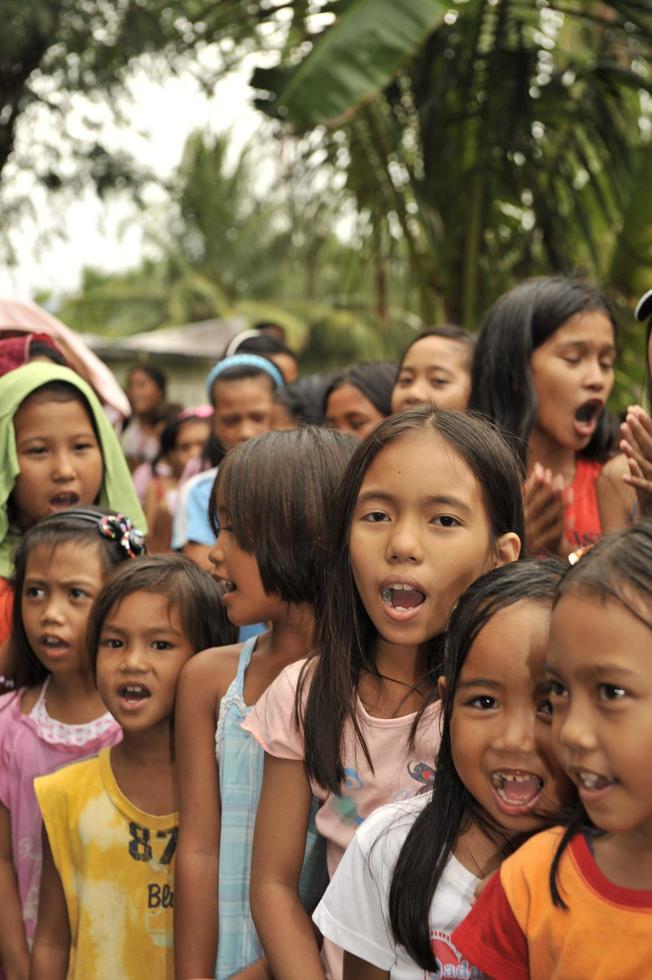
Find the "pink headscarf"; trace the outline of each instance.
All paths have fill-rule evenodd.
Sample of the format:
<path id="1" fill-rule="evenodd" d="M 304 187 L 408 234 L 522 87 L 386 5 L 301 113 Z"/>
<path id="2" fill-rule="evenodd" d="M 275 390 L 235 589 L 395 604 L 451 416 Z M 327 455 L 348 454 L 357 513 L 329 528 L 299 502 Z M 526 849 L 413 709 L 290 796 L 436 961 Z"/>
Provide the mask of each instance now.
<path id="1" fill-rule="evenodd" d="M 79 336 L 57 319 L 35 304 L 28 301 L 0 299 L 0 337 L 13 337 L 17 334 L 41 333 L 54 340 L 72 368 L 91 385 L 102 402 L 113 410 L 114 414 L 124 419 L 132 413 L 127 397 L 110 370 Z"/>

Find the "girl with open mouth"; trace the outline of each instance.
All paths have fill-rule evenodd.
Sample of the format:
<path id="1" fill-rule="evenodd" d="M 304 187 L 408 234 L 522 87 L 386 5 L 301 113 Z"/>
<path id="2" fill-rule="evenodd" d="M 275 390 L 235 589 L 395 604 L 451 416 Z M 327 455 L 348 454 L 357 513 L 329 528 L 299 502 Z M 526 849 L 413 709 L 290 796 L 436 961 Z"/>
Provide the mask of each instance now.
<path id="1" fill-rule="evenodd" d="M 312 796 L 320 802 L 315 825 L 326 841 L 328 872 L 332 876 L 357 827 L 381 804 L 411 797 L 431 785 L 438 745 L 441 708 L 437 684 L 442 656 L 442 639 L 451 609 L 463 591 L 485 571 L 518 558 L 523 530 L 518 463 L 503 440 L 488 423 L 459 412 L 424 409 L 405 411 L 381 423 L 358 447 L 338 487 L 329 517 L 330 537 L 323 559 L 325 574 L 323 592 L 317 604 L 316 654 L 282 672 L 259 700 L 243 725 L 265 749 L 265 771 L 254 836 L 250 906 L 272 974 L 286 978 L 340 978 L 343 967 L 342 950 L 326 939 L 320 952 L 311 921 L 300 903 L 298 885 Z"/>
<path id="2" fill-rule="evenodd" d="M 565 277 L 543 277 L 523 282 L 501 297 L 489 311 L 480 331 L 474 357 L 470 406 L 495 420 L 520 457 L 525 471 L 524 500 L 528 553 L 547 552 L 565 557 L 575 550 L 595 542 L 602 532 L 596 485 L 603 465 L 614 449 L 614 426 L 604 407 L 614 383 L 616 323 L 606 298 L 588 283 Z"/>

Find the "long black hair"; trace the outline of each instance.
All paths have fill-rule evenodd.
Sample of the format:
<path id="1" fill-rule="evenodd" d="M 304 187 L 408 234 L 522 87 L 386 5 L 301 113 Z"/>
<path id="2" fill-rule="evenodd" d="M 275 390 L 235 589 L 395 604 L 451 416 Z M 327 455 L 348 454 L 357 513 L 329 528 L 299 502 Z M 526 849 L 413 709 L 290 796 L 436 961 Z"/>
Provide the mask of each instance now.
<path id="1" fill-rule="evenodd" d="M 559 586 L 556 600 L 575 591 L 620 603 L 634 616 L 652 630 L 652 519 L 641 519 L 628 529 L 604 537 L 573 566 L 569 567 Z M 550 889 L 554 904 L 563 908 L 567 907 L 560 893 L 558 880 L 560 861 L 571 840 L 581 831 L 594 836 L 600 834 L 578 796 L 552 863 L 550 873 Z M 649 612 L 647 616 L 641 611 L 641 603 Z"/>
<path id="2" fill-rule="evenodd" d="M 378 676 L 373 659 L 377 633 L 362 603 L 354 582 L 349 551 L 349 538 L 354 510 L 364 477 L 379 453 L 405 435 L 424 430 L 446 442 L 468 465 L 480 487 L 494 540 L 511 530 L 524 540 L 519 463 L 496 429 L 487 421 L 466 413 L 421 408 L 403 412 L 385 420 L 365 438 L 353 456 L 336 493 L 331 521 L 329 551 L 325 572 L 327 580 L 317 607 L 317 648 L 319 656 L 308 661 L 300 677 L 295 708 L 295 722 L 304 727 L 304 757 L 307 774 L 321 785 L 339 793 L 344 774 L 341 756 L 342 735 L 347 718 L 351 721 L 357 738 L 373 771 L 373 764 L 358 724 L 355 707 L 356 693 L 361 672 L 366 670 Z M 417 714 L 412 732 L 413 741 L 423 710 L 437 697 L 436 686 L 442 655 L 442 637 L 431 640 L 427 669 L 432 691 Z M 304 687 L 309 675 L 310 684 L 304 713 L 301 708 Z"/>
<path id="3" fill-rule="evenodd" d="M 473 821 L 504 855 L 515 849 L 507 834 L 489 818 L 461 780 L 454 765 L 451 738 L 451 722 L 457 683 L 471 646 L 480 632 L 499 611 L 522 600 L 551 605 L 564 567 L 558 559 L 518 561 L 496 568 L 477 579 L 460 598 L 451 616 L 445 644 L 444 674 L 446 681 L 442 713 L 442 737 L 438 755 L 435 782 L 430 801 L 417 817 L 406 838 L 395 866 L 389 897 L 389 916 L 396 941 L 404 946 L 414 961 L 425 970 L 434 971 L 438 967 L 430 946 L 429 913 L 433 897 L 458 837 Z"/>
<path id="4" fill-rule="evenodd" d="M 538 405 L 533 383 L 530 365 L 532 353 L 573 316 L 586 311 L 600 311 L 608 318 L 616 335 L 616 323 L 607 298 L 590 284 L 577 279 L 555 276 L 536 278 L 524 281 L 499 298 L 487 313 L 478 336 L 472 366 L 472 386 L 469 408 L 482 413 L 498 423 L 507 439 L 525 464 L 528 441 L 538 416 Z M 612 448 L 614 431 L 613 423 L 607 410 L 603 407 L 590 442 L 578 455 L 591 459 L 605 459 Z"/>

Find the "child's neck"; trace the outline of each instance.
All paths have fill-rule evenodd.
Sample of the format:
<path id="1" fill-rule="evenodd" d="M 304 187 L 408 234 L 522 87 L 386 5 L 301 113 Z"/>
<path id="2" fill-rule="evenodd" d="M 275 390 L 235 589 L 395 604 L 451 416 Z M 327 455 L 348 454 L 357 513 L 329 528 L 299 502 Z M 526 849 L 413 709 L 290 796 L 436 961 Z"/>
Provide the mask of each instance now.
<path id="1" fill-rule="evenodd" d="M 527 459 L 527 468 L 528 476 L 537 461 L 545 469 L 550 469 L 554 475 L 561 474 L 567 483 L 571 483 L 575 475 L 576 455 L 572 449 L 565 448 L 555 441 L 549 438 L 546 433 L 534 427 L 528 440 Z"/>
<path id="2" fill-rule="evenodd" d="M 479 878 L 484 879 L 494 872 L 500 865 L 502 858 L 498 846 L 473 820 L 459 835 L 455 844 L 453 851 L 455 857 L 466 869 Z"/>
<path id="3" fill-rule="evenodd" d="M 258 652 L 270 657 L 280 657 L 289 663 L 306 656 L 311 650 L 314 644 L 315 634 L 315 620 L 313 607 L 308 604 L 288 604 L 287 609 L 287 614 L 273 622 L 271 629 L 259 642 L 257 648 Z"/>
<path id="4" fill-rule="evenodd" d="M 97 689 L 95 679 L 90 671 L 76 671 L 52 674 L 46 693 L 46 708 L 50 717 L 65 724 L 83 724 L 93 721 L 107 712 Z"/>
<path id="5" fill-rule="evenodd" d="M 423 703 L 424 697 L 431 693 L 431 682 L 427 678 L 428 644 L 420 646 L 400 646 L 388 643 L 378 636 L 374 652 L 375 672 L 366 672 L 361 675 L 358 686 L 358 694 L 367 711 L 373 716 L 383 718 L 399 717 L 417 711 Z"/>
<path id="6" fill-rule="evenodd" d="M 652 880 L 652 825 L 648 823 L 631 831 L 612 834 L 605 834 L 595 838 L 593 842 L 593 849 L 596 862 L 603 873 L 612 883 L 621 887 L 639 890 L 652 891 L 650 884 Z"/>
<path id="7" fill-rule="evenodd" d="M 122 741 L 111 749 L 111 762 L 114 778 L 125 797 L 137 808 L 151 814 L 166 814 L 174 812 L 177 807 L 174 773 L 174 737 L 170 719 L 165 719 L 160 723 L 142 732 L 124 732 Z"/>

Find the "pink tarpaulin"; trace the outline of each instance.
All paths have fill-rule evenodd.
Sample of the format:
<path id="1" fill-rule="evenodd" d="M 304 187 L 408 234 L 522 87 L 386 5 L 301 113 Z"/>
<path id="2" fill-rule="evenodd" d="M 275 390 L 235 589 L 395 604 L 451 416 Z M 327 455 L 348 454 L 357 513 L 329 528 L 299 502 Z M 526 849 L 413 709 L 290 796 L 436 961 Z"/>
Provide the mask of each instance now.
<path id="1" fill-rule="evenodd" d="M 30 301 L 0 299 L 0 336 L 9 336 L 21 333 L 42 333 L 48 335 L 55 341 L 70 364 L 93 388 L 102 402 L 122 418 L 129 416 L 131 411 L 127 397 L 111 371 L 77 334 L 56 318 Z"/>

